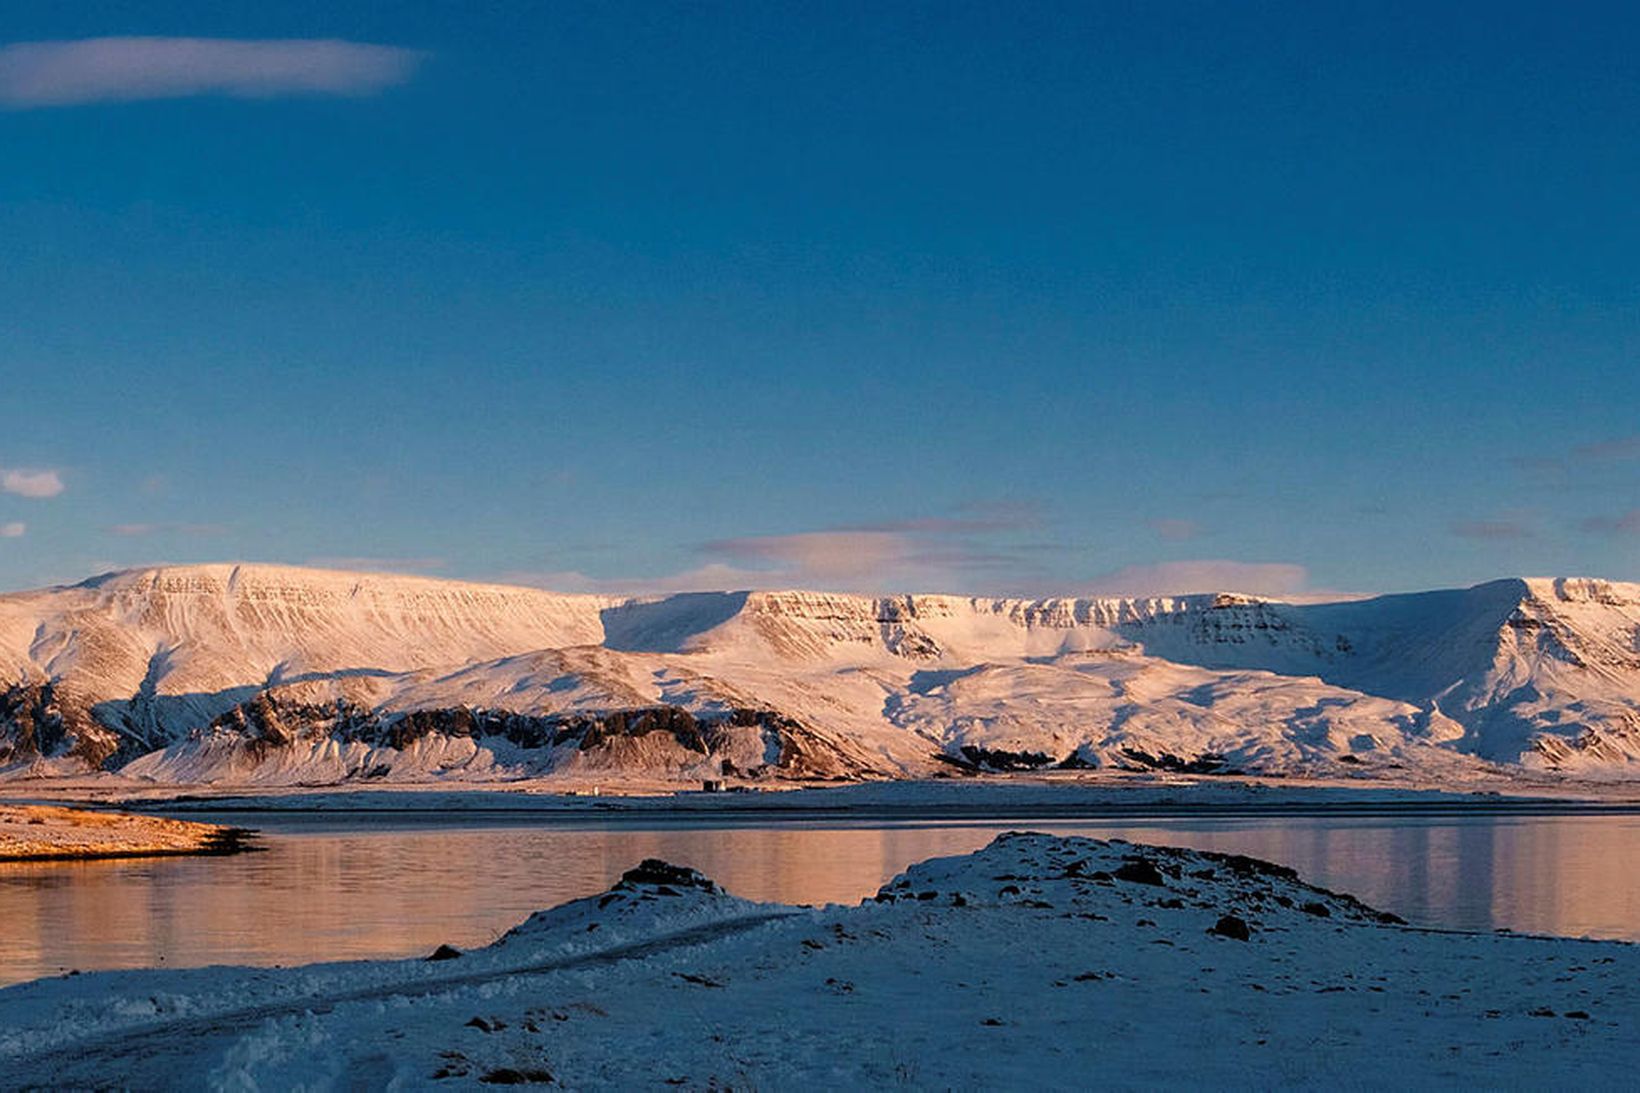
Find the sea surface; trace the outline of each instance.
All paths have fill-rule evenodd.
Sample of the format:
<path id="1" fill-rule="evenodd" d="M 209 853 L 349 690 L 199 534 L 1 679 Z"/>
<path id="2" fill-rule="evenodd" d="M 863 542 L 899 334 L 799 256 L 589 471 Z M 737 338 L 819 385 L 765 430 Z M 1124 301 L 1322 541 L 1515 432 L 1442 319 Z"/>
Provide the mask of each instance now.
<path id="1" fill-rule="evenodd" d="M 286 965 L 326 960 L 417 956 L 445 943 L 463 948 L 485 945 L 536 910 L 600 892 L 646 856 L 696 866 L 738 896 L 790 903 L 856 903 L 914 861 L 974 851 L 1005 830 L 1037 830 L 1249 854 L 1295 867 L 1305 879 L 1431 927 L 1640 940 L 1640 815 L 1123 817 L 1119 819 L 972 819 L 924 822 L 858 819 L 719 823 L 690 818 L 609 824 L 525 816 L 467 817 L 423 813 L 390 815 L 263 815 L 255 817 L 265 851 L 237 856 L 0 865 L 0 985 L 75 970 L 220 964 Z"/>

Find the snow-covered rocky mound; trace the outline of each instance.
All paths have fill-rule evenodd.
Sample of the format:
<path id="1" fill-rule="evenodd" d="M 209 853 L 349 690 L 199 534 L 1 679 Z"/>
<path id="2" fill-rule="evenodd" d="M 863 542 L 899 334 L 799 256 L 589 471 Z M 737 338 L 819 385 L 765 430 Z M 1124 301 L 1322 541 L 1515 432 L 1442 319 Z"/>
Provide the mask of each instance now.
<path id="1" fill-rule="evenodd" d="M 217 565 L 130 570 L 69 587 L 0 596 L 0 767 L 42 773 L 108 769 L 168 782 L 335 783 L 358 779 L 483 781 L 531 776 L 841 779 L 925 776 L 953 765 L 977 769 L 1088 767 L 1313 774 L 1409 772 L 1441 777 L 1489 763 L 1607 775 L 1640 771 L 1640 586 L 1585 580 L 1503 580 L 1468 589 L 1301 606 L 1227 594 L 1121 599 L 1015 600 L 944 596 L 869 597 L 811 592 L 703 593 L 632 599 L 561 595 L 526 588 L 264 566 Z"/>

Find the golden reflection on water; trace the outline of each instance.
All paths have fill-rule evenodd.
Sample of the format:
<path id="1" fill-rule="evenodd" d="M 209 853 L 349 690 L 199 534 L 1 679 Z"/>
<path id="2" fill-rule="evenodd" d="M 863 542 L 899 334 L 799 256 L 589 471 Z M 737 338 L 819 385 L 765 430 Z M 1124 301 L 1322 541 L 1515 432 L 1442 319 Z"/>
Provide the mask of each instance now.
<path id="1" fill-rule="evenodd" d="M 933 826 L 616 829 L 587 830 L 552 827 L 401 827 L 374 831 L 268 831 L 267 852 L 233 857 L 0 866 L 0 984 L 69 970 L 224 963 L 274 964 L 415 955 L 444 942 L 466 947 L 486 944 L 535 910 L 596 893 L 643 857 L 694 865 L 739 896 L 793 903 L 857 902 L 914 861 L 974 851 L 1005 830 L 1035 829 L 1250 854 L 1296 867 L 1305 878 L 1427 925 L 1640 939 L 1640 816 L 1348 819 L 1259 819 L 1133 823 L 1042 822 Z"/>

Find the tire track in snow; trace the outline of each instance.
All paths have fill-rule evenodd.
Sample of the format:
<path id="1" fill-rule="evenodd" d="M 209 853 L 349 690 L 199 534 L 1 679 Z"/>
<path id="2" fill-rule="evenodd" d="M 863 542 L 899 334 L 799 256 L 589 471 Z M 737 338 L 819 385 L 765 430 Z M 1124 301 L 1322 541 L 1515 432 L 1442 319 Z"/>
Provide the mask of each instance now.
<path id="1" fill-rule="evenodd" d="M 226 1041 L 270 1020 L 330 1012 L 342 1005 L 398 998 L 426 998 L 499 980 L 608 966 L 720 940 L 802 912 L 780 911 L 735 918 L 593 952 L 535 963 L 428 980 L 408 980 L 196 1017 L 147 1024 L 49 1049 L 37 1056 L 11 1059 L 2 1085 L 9 1089 L 29 1090 L 98 1089 L 156 1090 L 174 1087 L 182 1060 L 194 1060 L 210 1052 L 213 1041 Z"/>

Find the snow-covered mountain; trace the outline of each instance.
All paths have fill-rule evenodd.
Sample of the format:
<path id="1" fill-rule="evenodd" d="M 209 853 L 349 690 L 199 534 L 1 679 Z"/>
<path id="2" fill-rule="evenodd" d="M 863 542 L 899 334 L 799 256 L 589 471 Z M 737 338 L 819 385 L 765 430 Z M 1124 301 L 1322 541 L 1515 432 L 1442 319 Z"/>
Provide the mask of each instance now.
<path id="1" fill-rule="evenodd" d="M 161 781 L 336 782 L 352 779 L 495 779 L 556 773 L 689 779 L 718 776 L 813 778 L 906 777 L 951 768 L 1118 767 L 1306 773 L 1399 769 L 1438 776 L 1488 763 L 1606 775 L 1640 774 L 1640 586 L 1590 580 L 1506 579 L 1471 588 L 1302 606 L 1228 594 L 1132 599 L 1009 600 L 946 596 L 869 597 L 809 592 L 707 593 L 631 599 L 556 594 L 528 588 L 254 565 L 210 565 L 129 570 L 66 587 L 0 596 L 0 765 L 37 774 L 103 768 Z"/>

